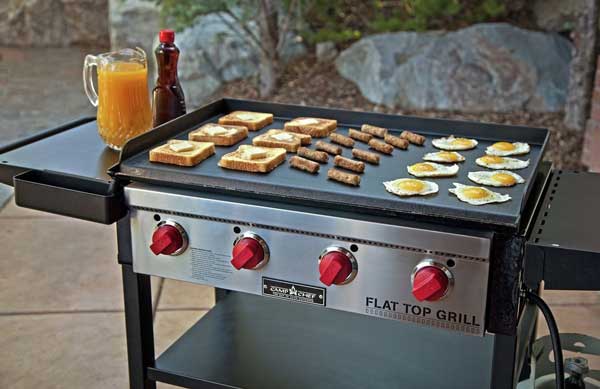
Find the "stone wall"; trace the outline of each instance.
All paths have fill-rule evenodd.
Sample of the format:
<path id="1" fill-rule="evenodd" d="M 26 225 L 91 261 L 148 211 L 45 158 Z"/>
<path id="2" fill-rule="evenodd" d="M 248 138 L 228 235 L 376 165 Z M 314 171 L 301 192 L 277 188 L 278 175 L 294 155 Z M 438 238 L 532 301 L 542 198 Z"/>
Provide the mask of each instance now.
<path id="1" fill-rule="evenodd" d="M 597 67 L 595 77 L 594 88 L 592 98 L 590 117 L 587 122 L 584 144 L 583 148 L 582 163 L 588 167 L 590 171 L 596 172 L 600 172 L 600 56 L 597 61 Z"/>
<path id="2" fill-rule="evenodd" d="M 79 46 L 109 47 L 108 0 L 0 0 L 0 45 L 5 46 L 32 47 L 56 47 Z"/>
<path id="3" fill-rule="evenodd" d="M 142 47 L 148 56 L 150 64 L 153 60 L 153 50 L 160 26 L 159 14 L 159 10 L 154 1 L 142 0 L 109 0 L 110 43 L 113 50 L 127 48 Z"/>

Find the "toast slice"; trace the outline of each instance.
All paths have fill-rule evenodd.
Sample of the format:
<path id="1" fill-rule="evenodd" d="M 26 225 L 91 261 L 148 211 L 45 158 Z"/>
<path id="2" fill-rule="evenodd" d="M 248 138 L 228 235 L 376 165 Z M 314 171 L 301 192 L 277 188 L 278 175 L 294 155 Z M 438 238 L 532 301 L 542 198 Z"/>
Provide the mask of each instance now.
<path id="1" fill-rule="evenodd" d="M 221 125 L 213 123 L 209 123 L 189 133 L 188 136 L 189 140 L 193 141 L 208 142 L 212 142 L 217 146 L 231 146 L 248 137 L 248 132 L 247 128 L 243 126 L 227 125 Z"/>
<path id="2" fill-rule="evenodd" d="M 268 173 L 286 160 L 286 149 L 282 148 L 274 148 L 260 147 L 249 145 L 241 145 L 236 151 L 223 155 L 218 164 L 221 167 L 228 169 L 252 172 Z"/>
<path id="3" fill-rule="evenodd" d="M 213 142 L 202 142 L 179 140 L 169 140 L 168 143 L 157 147 L 151 150 L 149 154 L 149 160 L 152 162 L 156 162 L 181 166 L 195 166 L 215 153 L 215 147 Z"/>
<path id="4" fill-rule="evenodd" d="M 305 136 L 302 134 L 297 134 L 276 129 L 272 129 L 263 134 L 256 136 L 253 140 L 253 145 L 257 146 L 266 147 L 270 147 L 275 148 L 280 147 L 285 149 L 289 152 L 297 152 L 298 148 L 302 145 L 300 135 Z"/>
<path id="5" fill-rule="evenodd" d="M 284 128 L 286 131 L 309 135 L 313 137 L 326 137 L 337 128 L 337 120 L 305 117 L 299 117 L 285 123 Z"/>
<path id="6" fill-rule="evenodd" d="M 289 131 L 283 130 L 278 130 L 284 133 L 288 133 L 293 134 L 300 139 L 302 147 L 303 146 L 310 145 L 312 142 L 312 138 L 309 134 L 295 133 Z"/>
<path id="7" fill-rule="evenodd" d="M 252 131 L 256 131 L 272 123 L 273 121 L 273 114 L 269 113 L 265 113 L 246 111 L 234 111 L 218 119 L 219 124 L 245 126 L 248 130 Z"/>

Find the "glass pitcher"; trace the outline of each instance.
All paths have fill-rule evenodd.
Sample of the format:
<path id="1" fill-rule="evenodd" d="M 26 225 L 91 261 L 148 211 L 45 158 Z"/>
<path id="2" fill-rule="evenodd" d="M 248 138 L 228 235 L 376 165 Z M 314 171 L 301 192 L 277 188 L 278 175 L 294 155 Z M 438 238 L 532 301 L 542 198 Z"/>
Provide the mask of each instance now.
<path id="1" fill-rule="evenodd" d="M 97 55 L 87 55 L 84 62 L 83 73 L 83 81 L 86 94 L 92 104 L 97 107 L 97 123 L 99 135 L 110 148 L 118 150 L 130 139 L 149 130 L 152 123 L 152 116 L 148 86 L 147 75 L 148 71 L 146 54 L 141 48 L 123 50 Z M 92 79 L 93 66 L 97 67 L 98 81 L 98 94 Z"/>

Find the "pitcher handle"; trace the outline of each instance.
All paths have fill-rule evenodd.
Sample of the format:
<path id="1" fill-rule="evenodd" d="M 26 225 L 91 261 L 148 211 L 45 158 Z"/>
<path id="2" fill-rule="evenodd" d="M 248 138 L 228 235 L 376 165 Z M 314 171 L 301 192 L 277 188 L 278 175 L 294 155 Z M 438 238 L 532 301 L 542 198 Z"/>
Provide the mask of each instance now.
<path id="1" fill-rule="evenodd" d="M 93 55 L 87 55 L 84 60 L 83 73 L 83 79 L 84 89 L 87 96 L 93 106 L 96 107 L 98 106 L 98 97 L 93 81 L 92 77 L 92 73 L 93 67 L 97 67 L 98 63 L 98 58 Z"/>

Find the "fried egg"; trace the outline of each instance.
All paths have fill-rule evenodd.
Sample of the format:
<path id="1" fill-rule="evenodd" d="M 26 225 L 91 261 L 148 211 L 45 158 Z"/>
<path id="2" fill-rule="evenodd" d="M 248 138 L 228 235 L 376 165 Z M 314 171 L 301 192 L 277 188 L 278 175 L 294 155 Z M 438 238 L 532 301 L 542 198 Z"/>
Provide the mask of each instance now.
<path id="1" fill-rule="evenodd" d="M 427 161 L 440 162 L 450 163 L 457 162 L 462 162 L 466 158 L 457 152 L 453 151 L 440 151 L 436 152 L 428 153 L 424 155 L 423 160 Z"/>
<path id="2" fill-rule="evenodd" d="M 506 194 L 502 194 L 495 192 L 483 187 L 465 185 L 458 183 L 454 183 L 455 188 L 450 188 L 449 192 L 457 196 L 459 200 L 474 205 L 480 205 L 492 203 L 499 203 L 508 201 L 512 198 Z"/>
<path id="3" fill-rule="evenodd" d="M 484 171 L 468 172 L 468 178 L 476 183 L 483 185 L 499 187 L 509 187 L 518 184 L 524 183 L 525 181 L 521 176 L 513 172 L 504 170 L 500 170 L 496 171 Z"/>
<path id="4" fill-rule="evenodd" d="M 458 172 L 459 168 L 456 164 L 449 166 L 431 162 L 420 162 L 407 167 L 408 172 L 412 175 L 419 177 L 447 177 L 455 175 Z"/>
<path id="5" fill-rule="evenodd" d="M 399 196 L 413 196 L 417 195 L 421 196 L 436 193 L 438 192 L 439 188 L 437 184 L 429 181 L 420 180 L 409 178 L 402 178 L 391 181 L 383 182 L 383 184 L 388 192 L 392 193 Z"/>
<path id="6" fill-rule="evenodd" d="M 525 143 L 517 142 L 513 143 L 507 142 L 498 142 L 486 148 L 486 155 L 504 156 L 515 155 L 520 155 L 529 153 L 530 149 L 529 144 Z"/>
<path id="7" fill-rule="evenodd" d="M 486 167 L 492 169 L 510 169 L 510 170 L 526 168 L 529 164 L 529 160 L 522 160 L 514 158 L 498 156 L 487 155 L 476 159 L 476 164 L 480 166 Z"/>
<path id="8" fill-rule="evenodd" d="M 459 137 L 457 138 L 452 135 L 451 136 L 443 138 L 434 139 L 432 142 L 433 146 L 439 149 L 446 150 L 467 150 L 475 148 L 478 144 L 477 140 Z"/>

